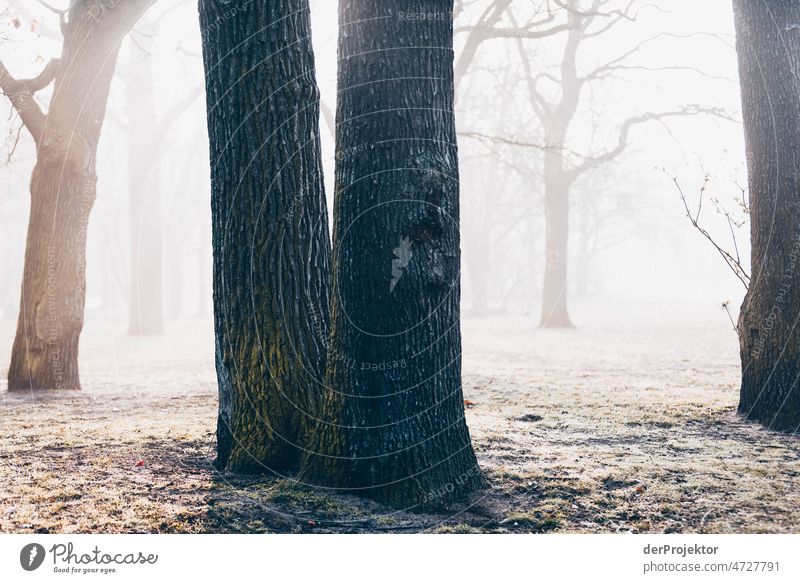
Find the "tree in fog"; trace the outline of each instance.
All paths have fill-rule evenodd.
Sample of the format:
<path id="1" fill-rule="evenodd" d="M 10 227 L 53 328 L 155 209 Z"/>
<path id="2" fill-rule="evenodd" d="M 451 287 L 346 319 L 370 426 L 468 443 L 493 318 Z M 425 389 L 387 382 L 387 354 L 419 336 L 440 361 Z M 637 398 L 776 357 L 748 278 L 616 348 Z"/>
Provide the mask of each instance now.
<path id="1" fill-rule="evenodd" d="M 481 136 L 508 145 L 531 149 L 541 170 L 544 185 L 545 237 L 544 277 L 542 287 L 541 327 L 572 327 L 568 304 L 568 268 L 571 195 L 576 182 L 601 166 L 615 160 L 626 150 L 631 130 L 637 125 L 676 116 L 720 113 L 713 109 L 694 105 L 681 107 L 673 111 L 637 113 L 625 119 L 619 127 L 602 129 L 613 135 L 612 142 L 606 151 L 584 153 L 572 147 L 570 132 L 592 84 L 635 70 L 657 71 L 682 70 L 703 74 L 693 67 L 673 66 L 662 67 L 630 65 L 627 60 L 641 52 L 647 44 L 669 34 L 665 33 L 642 41 L 615 57 L 585 69 L 581 67 L 594 39 L 613 37 L 621 23 L 635 22 L 639 9 L 635 0 L 624 3 L 613 0 L 566 0 L 547 5 L 547 9 L 522 23 L 509 0 L 492 0 L 477 23 L 461 28 L 467 35 L 464 53 L 456 70 L 465 72 L 481 44 L 492 40 L 514 43 L 522 68 L 520 78 L 526 89 L 534 119 L 541 130 L 541 139 L 533 142 L 527 137 Z M 532 55 L 533 42 L 548 37 L 563 38 L 557 72 L 550 73 Z"/>
<path id="2" fill-rule="evenodd" d="M 218 467 L 241 472 L 279 471 L 297 464 L 299 457 L 298 441 L 321 388 L 328 324 L 327 296 L 330 266 L 330 247 L 321 165 L 318 92 L 310 32 L 308 0 L 256 0 L 235 5 L 217 0 L 201 0 L 199 4 L 206 79 L 211 164 L 216 354 L 219 391 L 218 442 Z"/>
<path id="3" fill-rule="evenodd" d="M 331 336 L 326 379 L 326 400 L 300 478 L 305 482 L 359 493 L 398 506 L 435 506 L 464 496 L 483 485 L 465 420 L 461 380 L 459 205 L 459 179 L 454 110 L 452 1 L 427 0 L 413 4 L 383 0 L 354 0 L 340 3 L 336 195 L 334 209 L 334 240 Z"/>
<path id="4" fill-rule="evenodd" d="M 800 94 L 797 81 L 800 71 L 800 5 L 789 0 L 770 2 L 734 0 L 734 7 L 749 180 L 749 203 L 751 227 L 751 277 L 738 322 L 742 368 L 739 413 L 774 429 L 795 432 L 800 428 L 800 298 L 800 120 Z"/>
<path id="5" fill-rule="evenodd" d="M 153 141 L 153 131 L 157 117 L 156 110 L 151 55 L 156 34 L 156 26 L 152 19 L 144 18 L 136 29 L 143 33 L 137 36 L 137 42 L 131 42 L 125 92 L 126 101 L 128 146 L 128 186 L 131 259 L 128 332 L 132 335 L 151 335 L 163 333 L 163 298 L 162 257 L 161 203 L 158 190 L 159 173 L 158 158 L 158 144 Z"/>
<path id="6" fill-rule="evenodd" d="M 31 206 L 26 245 L 20 312 L 8 376 L 9 390 L 80 389 L 78 366 L 78 343 L 84 320 L 86 235 L 89 215 L 96 197 L 96 154 L 118 50 L 122 39 L 153 0 L 75 0 L 61 15 L 63 42 L 61 58 L 50 61 L 36 78 L 16 79 L 0 61 L 0 88 L 10 101 L 37 146 L 37 158 L 31 180 Z M 53 96 L 45 113 L 34 95 L 53 84 Z"/>
<path id="7" fill-rule="evenodd" d="M 184 112 L 200 95 L 200 88 L 191 89 L 165 112 L 159 116 L 156 110 L 152 55 L 159 28 L 154 18 L 144 18 L 132 33 L 136 41 L 130 43 L 129 61 L 123 74 L 126 85 L 126 109 L 128 144 L 128 189 L 130 212 L 129 221 L 131 257 L 128 331 L 130 335 L 156 335 L 164 332 L 164 309 L 162 204 L 161 163 L 169 131 Z"/>

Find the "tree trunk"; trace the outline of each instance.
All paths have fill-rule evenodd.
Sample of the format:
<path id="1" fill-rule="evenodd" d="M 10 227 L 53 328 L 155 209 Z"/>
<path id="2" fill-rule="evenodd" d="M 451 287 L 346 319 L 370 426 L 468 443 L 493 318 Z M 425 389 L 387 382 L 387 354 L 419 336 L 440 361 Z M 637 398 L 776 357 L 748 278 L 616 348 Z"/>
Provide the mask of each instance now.
<path id="1" fill-rule="evenodd" d="M 484 485 L 466 426 L 461 381 L 459 205 L 458 161 L 453 104 L 452 1 L 424 0 L 407 13 L 408 5 L 394 0 L 351 0 L 340 3 L 338 128 L 331 342 L 326 380 L 326 402 L 300 477 L 304 482 L 360 494 L 400 507 L 437 507 L 468 494 Z"/>
<path id="2" fill-rule="evenodd" d="M 800 294 L 800 182 L 800 95 L 797 89 L 797 79 L 800 74 L 800 5 L 793 2 L 754 2 L 747 0 L 734 0 L 734 7 L 748 165 L 752 253 L 752 279 L 741 310 L 738 326 L 742 367 L 742 380 L 739 409 L 740 414 L 773 429 L 795 432 L 800 428 Z"/>
<path id="3" fill-rule="evenodd" d="M 587 196 L 583 196 L 580 201 L 579 210 L 579 220 L 578 239 L 575 266 L 575 290 L 577 295 L 582 296 L 586 296 L 589 292 L 589 283 L 591 275 L 591 258 L 592 254 L 591 249 L 592 234 L 591 215 L 593 209 Z"/>
<path id="4" fill-rule="evenodd" d="M 73 2 L 64 25 L 64 40 L 61 60 L 52 62 L 44 72 L 51 72 L 55 85 L 48 113 L 44 115 L 31 96 L 51 81 L 47 75 L 35 82 L 17 82 L 0 71 L 4 89 L 37 143 L 37 159 L 31 178 L 31 207 L 26 244 L 20 312 L 8 376 L 9 390 L 79 389 L 78 344 L 84 320 L 85 295 L 86 243 L 88 218 L 96 197 L 96 153 L 119 46 L 124 36 L 149 4 L 150 0 L 133 0 L 123 3 L 108 1 Z"/>
<path id="5" fill-rule="evenodd" d="M 545 194 L 544 198 L 546 217 L 545 256 L 545 268 L 543 284 L 541 319 L 540 324 L 543 328 L 573 328 L 568 309 L 568 246 L 569 224 L 569 186 L 563 176 L 560 148 L 553 152 L 549 151 L 545 154 Z"/>
<path id="6" fill-rule="evenodd" d="M 235 6 L 214 0 L 201 0 L 199 5 L 205 63 L 211 155 L 215 333 L 219 400 L 217 467 L 239 472 L 256 473 L 285 470 L 298 464 L 300 451 L 298 442 L 321 390 L 328 325 L 328 289 L 330 273 L 330 245 L 322 176 L 319 131 L 319 106 L 307 0 L 255 0 Z"/>
<path id="7" fill-rule="evenodd" d="M 162 241 L 159 169 L 159 137 L 155 131 L 157 118 L 155 107 L 151 49 L 157 28 L 148 20 L 138 43 L 131 43 L 131 70 L 127 82 L 127 102 L 129 130 L 128 173 L 130 216 L 131 271 L 130 276 L 129 335 L 161 335 L 164 329 L 163 314 Z"/>

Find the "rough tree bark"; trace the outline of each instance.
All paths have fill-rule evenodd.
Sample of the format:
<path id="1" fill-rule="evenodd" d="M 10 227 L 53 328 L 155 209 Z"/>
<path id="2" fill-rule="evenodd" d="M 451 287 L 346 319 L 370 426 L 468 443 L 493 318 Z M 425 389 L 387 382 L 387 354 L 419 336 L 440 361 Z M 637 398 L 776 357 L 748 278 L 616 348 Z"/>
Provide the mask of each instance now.
<path id="1" fill-rule="evenodd" d="M 454 114 L 452 1 L 425 0 L 413 6 L 394 0 L 346 0 L 340 3 L 338 126 L 331 339 L 326 380 L 326 402 L 299 478 L 307 483 L 350 491 L 397 506 L 434 507 L 462 497 L 485 484 L 473 451 L 465 419 L 461 381 L 459 205 L 459 177 Z"/>
<path id="2" fill-rule="evenodd" d="M 738 322 L 742 368 L 742 379 L 739 413 L 772 429 L 796 432 L 800 427 L 800 282 L 800 117 L 800 97 L 797 80 L 800 75 L 800 6 L 796 2 L 735 0 L 734 7 L 748 166 L 752 253 L 752 276 Z"/>
<path id="3" fill-rule="evenodd" d="M 308 416 L 314 413 L 315 394 L 321 393 L 328 323 L 328 289 L 330 274 L 330 244 L 322 177 L 319 132 L 319 98 L 311 40 L 308 0 L 255 0 L 237 5 L 217 0 L 199 1 L 206 79 L 211 155 L 215 333 L 219 400 L 217 467 L 248 473 L 283 471 L 299 463 L 299 444 Z"/>
<path id="4" fill-rule="evenodd" d="M 9 390 L 79 389 L 78 345 L 84 319 L 87 223 L 96 195 L 96 152 L 104 118 L 108 94 L 121 41 L 152 0 L 76 0 L 62 16 L 63 45 L 61 58 L 50 62 L 37 79 L 17 80 L 0 64 L 0 88 L 8 97 L 37 145 L 37 158 L 31 181 L 31 207 L 26 246 L 20 312 L 8 376 Z M 45 115 L 33 95 L 54 82 L 53 97 Z"/>

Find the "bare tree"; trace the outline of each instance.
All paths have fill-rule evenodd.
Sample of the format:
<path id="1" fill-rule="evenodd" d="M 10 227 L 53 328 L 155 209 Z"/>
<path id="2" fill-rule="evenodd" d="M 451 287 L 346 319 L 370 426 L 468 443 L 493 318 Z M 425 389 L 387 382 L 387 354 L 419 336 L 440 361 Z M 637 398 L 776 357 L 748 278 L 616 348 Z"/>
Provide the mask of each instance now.
<path id="1" fill-rule="evenodd" d="M 108 94 L 121 41 L 153 0 L 75 0 L 60 15 L 63 42 L 61 58 L 50 61 L 36 78 L 16 79 L 0 61 L 0 88 L 10 101 L 37 146 L 37 161 L 31 178 L 31 211 L 27 237 L 20 312 L 8 377 L 10 390 L 79 389 L 78 346 L 84 319 L 86 234 L 89 215 L 96 197 L 96 163 L 97 147 L 104 119 Z M 46 113 L 36 98 L 36 94 L 52 84 L 53 95 Z"/>
<path id="2" fill-rule="evenodd" d="M 570 222 L 570 197 L 574 183 L 587 173 L 618 158 L 627 148 L 631 131 L 640 124 L 662 121 L 668 118 L 698 115 L 727 115 L 717 108 L 694 105 L 686 105 L 670 111 L 637 113 L 625 119 L 616 131 L 616 141 L 605 151 L 584 154 L 569 147 L 569 130 L 577 115 L 587 89 L 592 83 L 631 70 L 662 71 L 690 71 L 704 75 L 699 69 L 684 66 L 654 67 L 630 64 L 629 59 L 660 38 L 675 36 L 665 33 L 646 39 L 624 52 L 586 71 L 580 71 L 581 51 L 590 40 L 600 36 L 614 34 L 619 23 L 635 21 L 638 15 L 637 0 L 632 0 L 614 9 L 617 0 L 557 0 L 547 4 L 547 11 L 522 23 L 509 5 L 502 18 L 488 10 L 481 22 L 473 27 L 464 27 L 476 38 L 484 42 L 490 39 L 506 39 L 515 44 L 522 67 L 522 80 L 526 86 L 532 110 L 541 127 L 542 139 L 534 142 L 525 137 L 488 136 L 479 132 L 472 132 L 473 137 L 492 140 L 514 146 L 531 148 L 541 155 L 546 223 L 545 246 L 545 267 L 542 294 L 541 326 L 546 327 L 573 327 L 568 308 L 568 250 Z M 557 74 L 537 70 L 526 41 L 548 37 L 562 34 L 565 38 Z M 495 0 L 491 5 L 496 10 L 505 6 L 502 0 Z M 542 88 L 547 82 L 557 90 L 548 92 Z"/>
<path id="3" fill-rule="evenodd" d="M 127 84 L 126 99 L 127 120 L 125 129 L 128 136 L 128 181 L 130 213 L 129 217 L 131 258 L 129 308 L 129 335 L 155 335 L 163 333 L 164 320 L 163 248 L 161 171 L 165 145 L 170 130 L 187 108 L 203 94 L 200 86 L 191 89 L 159 116 L 156 109 L 152 62 L 153 41 L 158 37 L 158 27 L 155 18 L 144 18 L 132 32 L 129 61 L 123 75 Z"/>

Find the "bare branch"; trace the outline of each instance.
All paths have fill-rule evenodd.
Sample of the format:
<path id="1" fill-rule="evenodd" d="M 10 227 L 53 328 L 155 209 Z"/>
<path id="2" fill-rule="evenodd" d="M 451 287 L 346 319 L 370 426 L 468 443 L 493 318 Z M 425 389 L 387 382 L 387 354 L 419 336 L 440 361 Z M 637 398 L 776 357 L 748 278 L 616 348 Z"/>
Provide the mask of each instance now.
<path id="1" fill-rule="evenodd" d="M 544 123 L 546 118 L 551 112 L 551 106 L 539 90 L 537 84 L 538 77 L 534 77 L 532 73 L 533 69 L 531 61 L 526 51 L 521 38 L 517 38 L 516 43 L 519 56 L 524 68 L 525 78 L 527 85 L 532 106 L 540 121 Z M 511 18 L 512 23 L 516 23 L 512 13 Z"/>
<path id="2" fill-rule="evenodd" d="M 609 162 L 621 154 L 627 146 L 629 133 L 634 126 L 651 121 L 659 121 L 671 117 L 683 117 L 699 115 L 710 115 L 731 121 L 737 120 L 719 108 L 708 108 L 697 105 L 687 105 L 679 110 L 655 113 L 649 112 L 629 118 L 621 126 L 616 146 L 601 154 L 593 156 L 585 156 L 583 162 L 567 172 L 568 180 L 573 181 L 584 172 L 599 165 Z"/>
<path id="3" fill-rule="evenodd" d="M 36 0 L 38 4 L 42 5 L 44 7 L 50 11 L 62 17 L 68 11 L 56 8 L 43 0 Z"/>
<path id="4" fill-rule="evenodd" d="M 34 97 L 35 93 L 47 87 L 55 78 L 60 67 L 59 59 L 52 59 L 38 76 L 32 79 L 18 80 L 11 75 L 4 64 L 0 60 L 0 89 L 8 98 L 24 124 L 38 144 L 46 121 L 46 115 L 41 109 Z"/>
<path id="5" fill-rule="evenodd" d="M 681 188 L 677 178 L 673 176 L 672 180 L 676 187 L 683 203 L 686 215 L 694 228 L 699 232 L 711 243 L 746 289 L 748 289 L 750 280 L 750 276 L 742 265 L 738 255 L 738 247 L 736 257 L 718 245 L 712 236 L 699 224 L 700 212 L 700 207 L 694 216 L 690 209 L 686 196 Z M 701 192 L 703 192 L 708 182 L 708 177 L 706 176 Z"/>
<path id="6" fill-rule="evenodd" d="M 714 75 L 706 72 L 696 67 L 679 65 L 665 66 L 627 65 L 615 65 L 604 70 L 600 75 L 593 77 L 595 80 L 601 76 L 605 77 L 606 74 L 610 75 L 619 71 L 640 71 L 653 72 L 678 71 L 695 73 L 700 76 L 710 80 L 727 81 L 725 82 L 736 83 L 732 78 L 721 75 Z"/>
<path id="7" fill-rule="evenodd" d="M 470 66 L 480 45 L 488 38 L 484 31 L 486 27 L 494 26 L 500 19 L 510 4 L 512 0 L 494 0 L 484 12 L 479 20 L 479 23 L 469 31 L 469 35 L 462 50 L 459 58 L 454 67 L 454 76 L 456 89 L 457 89 Z"/>
<path id="8" fill-rule="evenodd" d="M 712 33 L 702 32 L 688 33 L 690 34 L 659 33 L 642 41 L 624 53 L 616 57 L 597 67 L 582 77 L 585 82 L 596 78 L 605 72 L 612 70 L 628 58 L 637 53 L 651 43 L 663 38 L 689 39 L 701 36 L 710 37 L 718 40 L 724 42 L 720 36 Z"/>
<path id="9" fill-rule="evenodd" d="M 478 132 L 458 132 L 458 136 L 485 142 L 500 144 L 512 147 L 517 147 L 535 149 L 541 151 L 554 151 L 565 152 L 577 156 L 582 156 L 579 153 L 568 149 L 564 147 L 553 146 L 549 145 L 512 139 L 501 136 L 496 136 L 485 134 Z"/>
<path id="10" fill-rule="evenodd" d="M 486 27 L 481 30 L 485 38 L 498 39 L 539 39 L 555 35 L 561 32 L 565 32 L 572 29 L 576 26 L 571 23 L 564 23 L 545 29 L 538 30 L 521 27 L 522 28 L 502 27 Z"/>

